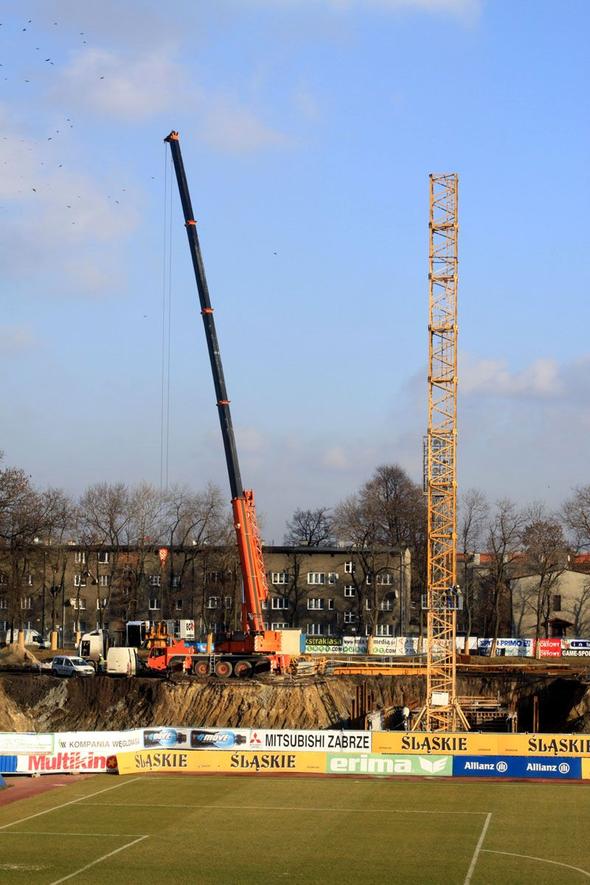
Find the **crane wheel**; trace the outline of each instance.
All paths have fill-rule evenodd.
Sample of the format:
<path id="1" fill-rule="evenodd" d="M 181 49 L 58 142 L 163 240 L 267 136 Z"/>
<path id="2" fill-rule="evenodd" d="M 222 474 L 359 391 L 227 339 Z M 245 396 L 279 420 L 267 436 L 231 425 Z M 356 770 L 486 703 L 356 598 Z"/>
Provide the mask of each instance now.
<path id="1" fill-rule="evenodd" d="M 215 675 L 221 678 L 229 678 L 232 674 L 232 665 L 230 661 L 224 660 L 220 660 L 215 663 Z"/>
<path id="2" fill-rule="evenodd" d="M 205 660 L 199 660 L 193 663 L 193 674 L 198 677 L 203 678 L 209 676 L 209 662 Z"/>
<path id="3" fill-rule="evenodd" d="M 238 678 L 243 678 L 249 676 L 252 672 L 252 665 L 250 661 L 242 660 L 237 662 L 234 666 L 234 675 Z"/>

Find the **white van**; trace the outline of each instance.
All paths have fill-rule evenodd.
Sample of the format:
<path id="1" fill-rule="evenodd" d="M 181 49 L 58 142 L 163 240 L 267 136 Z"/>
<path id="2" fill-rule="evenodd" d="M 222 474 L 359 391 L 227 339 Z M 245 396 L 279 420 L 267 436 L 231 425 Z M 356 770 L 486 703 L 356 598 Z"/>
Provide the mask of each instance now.
<path id="1" fill-rule="evenodd" d="M 106 671 L 107 675 L 121 675 L 132 676 L 136 675 L 138 665 L 137 652 L 135 648 L 129 647 L 114 647 L 108 649 L 106 660 Z"/>
<path id="2" fill-rule="evenodd" d="M 62 676 L 94 676 L 96 671 L 94 667 L 86 661 L 81 658 L 72 656 L 57 656 L 53 658 L 51 665 L 51 671 L 53 675 Z"/>

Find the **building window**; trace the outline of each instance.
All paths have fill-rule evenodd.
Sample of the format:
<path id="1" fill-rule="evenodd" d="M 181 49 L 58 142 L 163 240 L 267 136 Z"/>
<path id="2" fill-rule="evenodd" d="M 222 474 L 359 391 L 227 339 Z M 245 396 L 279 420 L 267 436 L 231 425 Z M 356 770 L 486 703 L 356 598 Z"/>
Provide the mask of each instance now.
<path id="1" fill-rule="evenodd" d="M 343 617 L 344 624 L 351 624 L 356 623 L 357 617 L 355 613 L 351 612 L 344 612 L 344 619 Z"/>
<path id="2" fill-rule="evenodd" d="M 323 625 L 316 623 L 308 623 L 306 626 L 306 634 L 309 636 L 319 636 L 323 635 Z"/>
<path id="3" fill-rule="evenodd" d="M 391 624 L 378 624 L 376 628 L 376 635 L 382 637 L 389 637 L 394 635 L 394 626 Z"/>
<path id="4" fill-rule="evenodd" d="M 379 610 L 385 612 L 389 612 L 393 611 L 393 600 L 389 599 L 386 599 L 379 602 Z"/>
<path id="5" fill-rule="evenodd" d="M 381 573 L 376 576 L 376 585 L 386 585 L 388 586 L 392 584 L 393 577 L 391 573 Z"/>
<path id="6" fill-rule="evenodd" d="M 328 599 L 328 607 L 327 605 L 328 610 L 334 610 L 335 604 L 334 605 L 334 600 L 335 599 L 332 598 Z"/>
<path id="7" fill-rule="evenodd" d="M 371 600 L 367 599 L 365 601 L 365 607 L 366 611 L 371 611 L 373 606 Z"/>
<path id="8" fill-rule="evenodd" d="M 356 595 L 356 590 L 354 586 L 354 585 L 349 584 L 344 586 L 344 597 L 347 598 L 354 598 Z"/>
<path id="9" fill-rule="evenodd" d="M 181 611 L 183 606 L 183 600 L 181 599 L 176 599 L 175 606 L 176 611 Z"/>
<path id="10" fill-rule="evenodd" d="M 74 576 L 74 586 L 77 587 L 86 587 L 86 575 L 76 574 Z"/>
<path id="11" fill-rule="evenodd" d="M 366 577 L 366 583 L 367 585 L 371 585 L 373 579 L 372 574 L 367 574 Z"/>
<path id="12" fill-rule="evenodd" d="M 7 575 L 3 573 L 0 573 L 0 585 L 8 584 L 7 583 Z"/>
<path id="13" fill-rule="evenodd" d="M 319 598 L 315 597 L 316 598 L 309 598 L 307 601 L 307 608 L 310 610 L 324 610 L 324 602 L 323 598 Z"/>
<path id="14" fill-rule="evenodd" d="M 97 559 L 99 564 L 108 564 L 110 560 L 110 555 L 109 551 L 99 551 L 97 554 Z"/>
<path id="15" fill-rule="evenodd" d="M 310 585 L 324 585 L 326 576 L 325 573 L 313 572 L 308 572 L 307 575 L 307 583 Z"/>
<path id="16" fill-rule="evenodd" d="M 80 611 L 82 610 L 86 610 L 86 600 L 80 597 L 80 598 L 76 597 L 71 600 L 71 607 L 75 609 Z"/>
<path id="17" fill-rule="evenodd" d="M 289 629 L 289 627 L 288 623 L 284 622 L 272 622 L 271 627 L 272 630 L 282 630 Z"/>
<path id="18" fill-rule="evenodd" d="M 180 585 L 180 576 L 175 574 L 172 578 L 171 584 L 172 588 L 178 588 Z"/>
<path id="19" fill-rule="evenodd" d="M 214 571 L 207 573 L 206 578 L 206 583 L 222 583 L 224 579 L 224 573 L 220 571 Z"/>
<path id="20" fill-rule="evenodd" d="M 33 584 L 33 578 L 31 574 L 27 574 L 25 578 L 25 584 L 28 586 L 32 586 Z"/>
<path id="21" fill-rule="evenodd" d="M 344 563 L 344 572 L 347 574 L 353 574 L 354 568 L 353 562 L 352 561 L 348 561 Z"/>
<path id="22" fill-rule="evenodd" d="M 267 610 L 269 606 L 268 601 L 268 599 L 266 599 L 261 602 L 261 607 L 263 610 Z"/>
<path id="23" fill-rule="evenodd" d="M 224 608 L 227 610 L 232 609 L 233 605 L 233 597 L 231 596 L 225 596 L 224 599 Z"/>
<path id="24" fill-rule="evenodd" d="M 156 574 L 148 575 L 148 579 L 150 586 L 155 587 L 159 587 L 161 584 L 161 576 Z"/>
<path id="25" fill-rule="evenodd" d="M 218 597 L 212 596 L 208 598 L 207 603 L 207 608 L 210 609 L 216 609 L 218 606 Z"/>
<path id="26" fill-rule="evenodd" d="M 160 610 L 160 600 L 157 598 L 150 598 L 149 601 L 149 610 L 152 611 L 156 611 Z"/>
<path id="27" fill-rule="evenodd" d="M 561 594 L 554 594 L 552 602 L 552 610 L 556 612 L 560 612 L 562 610 L 561 605 L 562 607 L 562 599 Z"/>
<path id="28" fill-rule="evenodd" d="M 271 572 L 271 583 L 275 585 L 284 585 L 288 583 L 288 572 Z"/>
<path id="29" fill-rule="evenodd" d="M 110 575 L 99 575 L 99 586 L 104 587 L 108 587 L 110 584 Z"/>
<path id="30" fill-rule="evenodd" d="M 284 610 L 289 608 L 288 600 L 284 597 L 273 597 L 271 600 L 271 608 L 275 610 L 279 610 L 280 609 Z"/>
<path id="31" fill-rule="evenodd" d="M 7 599 L 5 598 L 0 598 L 0 609 L 6 610 L 8 606 L 7 603 Z"/>
<path id="32" fill-rule="evenodd" d="M 332 573 L 328 573 L 328 584 L 334 584 L 338 581 L 339 577 L 338 573 L 336 573 L 330 572 Z"/>
<path id="33" fill-rule="evenodd" d="M 32 598 L 30 597 L 22 597 L 21 600 L 20 605 L 21 609 L 32 609 Z"/>
<path id="34" fill-rule="evenodd" d="M 76 551 L 74 556 L 74 560 L 76 564 L 86 564 L 86 552 L 84 551 Z"/>

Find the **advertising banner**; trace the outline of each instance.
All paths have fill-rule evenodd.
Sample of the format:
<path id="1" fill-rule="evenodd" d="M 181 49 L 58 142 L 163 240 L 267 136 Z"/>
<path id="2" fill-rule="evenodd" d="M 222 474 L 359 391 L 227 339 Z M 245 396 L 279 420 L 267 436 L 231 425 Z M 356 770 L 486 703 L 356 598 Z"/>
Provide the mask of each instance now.
<path id="1" fill-rule="evenodd" d="M 562 656 L 567 657 L 590 657 L 590 640 L 572 639 L 562 639 Z"/>
<path id="2" fill-rule="evenodd" d="M 107 769 L 107 758 L 113 754 L 109 751 L 96 752 L 90 751 L 65 751 L 49 754 L 38 754 L 18 755 L 17 772 L 31 774 L 35 773 L 42 774 L 49 774 L 75 772 L 99 772 Z"/>
<path id="3" fill-rule="evenodd" d="M 342 640 L 342 650 L 344 654 L 367 654 L 368 645 L 368 641 L 367 637 L 353 636 L 345 637 Z"/>
<path id="4" fill-rule="evenodd" d="M 87 732 L 72 732 L 58 733 L 53 736 L 55 742 L 54 747 L 55 752 L 64 751 L 76 751 L 84 753 L 92 752 L 110 755 L 119 751 L 143 748 L 142 730 L 137 729 L 128 731 L 114 732 L 105 731 Z"/>
<path id="5" fill-rule="evenodd" d="M 372 752 L 399 754 L 407 753 L 422 754 L 450 753 L 454 755 L 495 756 L 560 756 L 573 757 L 590 756 L 590 735 L 473 733 L 455 733 L 451 734 L 415 732 L 372 732 Z"/>
<path id="6" fill-rule="evenodd" d="M 327 751 L 334 753 L 356 751 L 371 752 L 371 731 L 347 731 L 325 730 L 320 731 L 300 730 L 272 730 L 250 729 L 249 749 L 257 750 Z"/>
<path id="7" fill-rule="evenodd" d="M 496 654 L 502 656 L 529 657 L 534 656 L 534 639 L 530 638 L 498 638 L 496 642 Z M 480 654 L 490 654 L 493 643 L 493 638 L 478 638 L 477 648 Z"/>
<path id="8" fill-rule="evenodd" d="M 148 748 L 177 748 L 204 750 L 228 750 L 234 747 L 242 745 L 247 748 L 249 744 L 250 729 L 193 728 L 179 727 L 160 727 L 143 730 L 143 741 L 138 746 Z"/>
<path id="9" fill-rule="evenodd" d="M 581 760 L 582 764 L 582 778 L 590 781 L 590 758 L 584 758 Z"/>
<path id="10" fill-rule="evenodd" d="M 541 658 L 552 657 L 561 657 L 561 639 L 540 639 L 538 642 L 538 653 Z"/>
<path id="11" fill-rule="evenodd" d="M 558 779 L 579 779 L 581 775 L 581 760 L 577 758 L 558 757 L 553 759 L 545 757 L 522 756 L 458 756 L 453 759 L 453 776 L 472 777 Z"/>
<path id="12" fill-rule="evenodd" d="M 341 654 L 343 650 L 343 640 L 339 637 L 306 637 L 305 642 L 305 652 L 315 654 Z"/>
<path id="13" fill-rule="evenodd" d="M 52 753 L 54 748 L 54 736 L 50 734 L 22 733 L 0 733 L 0 754 Z"/>
<path id="14" fill-rule="evenodd" d="M 453 763 L 452 756 L 429 756 L 365 754 L 334 754 L 328 753 L 326 757 L 327 761 L 326 772 L 330 774 L 339 774 L 366 775 L 388 777 L 399 775 L 404 776 L 451 776 L 453 772 Z"/>
<path id="15" fill-rule="evenodd" d="M 326 753 L 240 752 L 233 752 L 202 753 L 189 750 L 164 750 L 152 751 L 144 750 L 134 753 L 125 753 L 117 754 L 119 774 L 159 772 L 174 772 L 199 773 L 217 772 L 257 774 L 304 773 L 325 773 L 326 765 Z"/>

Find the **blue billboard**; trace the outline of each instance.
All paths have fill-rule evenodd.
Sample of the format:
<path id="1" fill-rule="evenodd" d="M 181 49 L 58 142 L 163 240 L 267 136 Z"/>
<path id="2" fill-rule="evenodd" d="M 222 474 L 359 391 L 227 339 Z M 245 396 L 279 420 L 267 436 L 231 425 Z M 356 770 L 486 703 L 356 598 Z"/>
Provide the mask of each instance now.
<path id="1" fill-rule="evenodd" d="M 520 778 L 543 779 L 547 778 L 558 779 L 581 779 L 581 759 L 570 757 L 524 756 L 454 756 L 453 761 L 453 775 L 463 777 Z"/>

